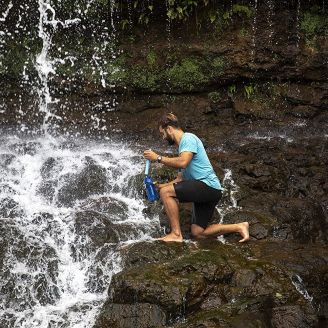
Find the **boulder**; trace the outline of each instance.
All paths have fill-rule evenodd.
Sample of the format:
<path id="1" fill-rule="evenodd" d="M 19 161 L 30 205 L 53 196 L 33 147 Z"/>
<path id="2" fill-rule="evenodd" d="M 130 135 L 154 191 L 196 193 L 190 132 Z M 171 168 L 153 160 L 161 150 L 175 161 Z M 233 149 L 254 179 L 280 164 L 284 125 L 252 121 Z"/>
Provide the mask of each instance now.
<path id="1" fill-rule="evenodd" d="M 246 323 L 251 327 L 258 327 L 257 323 L 265 327 L 282 327 L 283 318 L 292 327 L 311 327 L 318 323 L 318 316 L 309 302 L 295 285 L 290 277 L 293 272 L 304 275 L 304 267 L 301 273 L 295 263 L 303 260 L 295 257 L 290 246 L 283 248 L 276 243 L 266 244 L 268 251 L 263 251 L 260 245 L 250 243 L 237 248 L 232 245 L 223 245 L 214 241 L 207 240 L 200 242 L 196 248 L 192 245 L 174 245 L 173 253 L 170 245 L 159 242 L 154 244 L 155 250 L 142 243 L 132 245 L 126 250 L 126 254 L 137 252 L 142 246 L 144 257 L 139 261 L 127 262 L 127 268 L 115 275 L 112 280 L 107 301 L 104 305 L 99 316 L 95 327 L 102 327 L 99 323 L 108 324 L 113 321 L 117 327 L 132 327 L 133 323 L 122 322 L 122 326 L 118 322 L 114 322 L 118 316 L 127 317 L 126 312 L 132 311 L 133 307 L 151 304 L 155 306 L 156 311 L 151 314 L 155 322 L 159 312 L 164 314 L 162 318 L 165 326 L 184 327 L 216 327 L 219 323 L 220 327 L 236 327 Z M 318 251 L 309 247 L 309 253 L 303 250 L 298 251 L 305 259 L 305 267 L 311 269 L 314 261 L 327 263 L 327 250 L 321 249 L 317 256 L 311 256 Z M 142 320 L 137 313 L 135 320 Z M 163 254 L 160 256 L 153 256 L 157 253 Z M 167 254 L 166 260 L 162 256 Z M 179 252 L 184 249 L 183 253 Z M 320 276 L 324 275 L 323 271 Z"/>
<path id="2" fill-rule="evenodd" d="M 106 191 L 107 183 L 106 170 L 102 167 L 96 164 L 87 164 L 82 170 L 82 171 L 76 174 L 71 174 L 63 178 L 65 182 L 63 186 L 58 190 L 57 201 L 59 205 L 69 207 L 74 205 L 77 200 L 82 200 L 86 198 L 91 195 L 104 193 Z"/>

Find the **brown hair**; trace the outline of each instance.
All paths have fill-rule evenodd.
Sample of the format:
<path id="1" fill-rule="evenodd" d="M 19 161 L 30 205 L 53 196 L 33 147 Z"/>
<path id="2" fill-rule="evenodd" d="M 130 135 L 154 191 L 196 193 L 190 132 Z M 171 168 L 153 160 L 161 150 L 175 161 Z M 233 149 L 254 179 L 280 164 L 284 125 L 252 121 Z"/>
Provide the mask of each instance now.
<path id="1" fill-rule="evenodd" d="M 177 116 L 172 112 L 168 113 L 164 114 L 159 121 L 158 126 L 162 128 L 166 128 L 166 127 L 170 126 L 181 129 Z"/>

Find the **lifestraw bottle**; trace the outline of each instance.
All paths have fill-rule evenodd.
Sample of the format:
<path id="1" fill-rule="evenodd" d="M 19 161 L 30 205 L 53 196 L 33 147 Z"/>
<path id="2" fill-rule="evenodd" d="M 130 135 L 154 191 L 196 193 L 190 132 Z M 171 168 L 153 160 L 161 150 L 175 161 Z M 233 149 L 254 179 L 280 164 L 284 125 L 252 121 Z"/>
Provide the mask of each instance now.
<path id="1" fill-rule="evenodd" d="M 150 160 L 146 160 L 145 177 L 144 181 L 147 197 L 148 200 L 152 202 L 153 202 L 159 199 L 159 196 L 154 184 L 150 176 L 149 175 L 151 162 Z"/>

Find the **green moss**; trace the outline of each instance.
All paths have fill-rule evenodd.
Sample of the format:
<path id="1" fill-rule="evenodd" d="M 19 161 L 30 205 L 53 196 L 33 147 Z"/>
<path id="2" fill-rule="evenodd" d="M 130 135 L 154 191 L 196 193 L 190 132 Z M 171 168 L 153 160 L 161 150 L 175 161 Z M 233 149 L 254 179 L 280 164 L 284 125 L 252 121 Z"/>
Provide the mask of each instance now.
<path id="1" fill-rule="evenodd" d="M 328 22 L 327 13 L 326 13 L 318 7 L 314 6 L 308 11 L 303 14 L 299 24 L 299 29 L 303 32 L 305 39 L 307 45 L 311 47 L 316 48 L 319 44 L 318 38 L 324 36 L 328 36 Z"/>
<path id="2" fill-rule="evenodd" d="M 225 61 L 224 57 L 220 56 L 221 57 L 216 57 L 212 59 L 211 65 L 213 69 L 212 71 L 214 74 L 221 73 L 223 72 L 226 65 L 226 61 Z"/>
<path id="3" fill-rule="evenodd" d="M 188 58 L 182 60 L 180 64 L 176 63 L 170 68 L 166 70 L 166 76 L 170 85 L 174 88 L 181 89 L 185 89 L 190 91 L 200 84 L 206 81 L 206 78 L 202 71 L 201 67 L 195 59 Z"/>
<path id="4" fill-rule="evenodd" d="M 300 24 L 300 29 L 305 33 L 307 37 L 312 37 L 316 35 L 322 35 L 326 34 L 327 30 L 327 19 L 319 14 L 310 12 L 306 12 L 303 16 L 301 21 Z"/>
<path id="5" fill-rule="evenodd" d="M 250 33 L 249 29 L 248 29 L 244 27 L 242 27 L 239 31 L 239 35 L 242 37 L 247 37 L 251 34 Z"/>
<path id="6" fill-rule="evenodd" d="M 149 66 L 153 68 L 155 65 L 157 61 L 157 57 L 155 52 L 153 51 L 152 51 L 148 53 L 147 58 L 147 62 Z"/>
<path id="7" fill-rule="evenodd" d="M 235 16 L 236 16 L 242 19 L 246 19 L 248 20 L 254 16 L 255 14 L 255 10 L 251 7 L 246 5 L 240 4 L 234 4 L 231 10 L 232 11 L 227 11 L 223 13 L 223 19 L 227 25 L 231 19 Z"/>
<path id="8" fill-rule="evenodd" d="M 215 104 L 219 102 L 222 98 L 222 96 L 220 92 L 212 92 L 208 94 L 208 96 L 212 103 L 213 102 Z"/>
<path id="9" fill-rule="evenodd" d="M 174 180 L 177 176 L 177 170 L 175 169 L 164 166 L 160 166 L 162 167 L 155 168 L 153 169 L 153 173 L 154 179 L 155 179 L 162 183 L 167 182 Z"/>
<path id="10" fill-rule="evenodd" d="M 234 4 L 232 8 L 232 12 L 235 14 L 241 15 L 242 16 L 246 16 L 248 19 L 253 17 L 255 14 L 255 12 L 253 8 L 249 6 L 240 4 Z"/>
<path id="11" fill-rule="evenodd" d="M 155 91 L 158 85 L 157 80 L 158 82 L 158 75 L 140 66 L 139 66 L 129 72 L 129 81 L 133 87 L 140 89 L 150 90 L 151 91 Z"/>

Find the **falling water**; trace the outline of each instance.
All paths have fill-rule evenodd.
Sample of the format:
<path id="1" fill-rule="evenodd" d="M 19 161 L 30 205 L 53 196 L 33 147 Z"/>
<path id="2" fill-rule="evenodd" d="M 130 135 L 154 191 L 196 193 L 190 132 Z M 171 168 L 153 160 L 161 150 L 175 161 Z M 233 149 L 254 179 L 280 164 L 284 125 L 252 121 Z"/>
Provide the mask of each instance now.
<path id="1" fill-rule="evenodd" d="M 267 18 L 269 26 L 268 29 L 269 33 L 268 37 L 269 41 L 269 45 L 272 45 L 272 41 L 274 32 L 273 19 L 275 10 L 274 1 L 270 0 L 268 0 L 267 5 L 269 9 Z"/>
<path id="2" fill-rule="evenodd" d="M 0 230 L 4 259 L 0 272 L 1 278 L 0 327 L 64 327 L 91 327 L 100 308 L 107 296 L 107 291 L 112 275 L 121 270 L 120 246 L 131 240 L 148 239 L 159 227 L 157 218 L 148 218 L 143 212 L 145 206 L 138 190 L 137 175 L 143 168 L 135 152 L 121 144 L 96 144 L 91 141 L 78 143 L 63 139 L 43 138 L 24 141 L 17 137 L 2 137 L 0 151 L 1 162 L 0 167 L 0 209 L 2 224 Z M 84 184 L 90 179 L 102 182 L 93 193 L 88 193 Z M 106 229 L 113 229 L 110 236 L 106 233 Z"/>
<path id="3" fill-rule="evenodd" d="M 255 12 L 252 25 L 252 40 L 251 55 L 251 59 L 254 63 L 256 52 L 256 41 L 257 23 L 258 5 L 258 0 L 255 0 L 254 6 Z"/>
<path id="4" fill-rule="evenodd" d="M 9 2 L 11 3 L 9 3 L 7 8 L 3 14 L 2 12 L 2 17 L 0 17 L 0 22 L 5 22 L 9 12 L 13 6 L 12 1 Z"/>
<path id="5" fill-rule="evenodd" d="M 296 47 L 299 48 L 300 36 L 300 31 L 299 33 L 300 28 L 299 27 L 300 13 L 300 9 L 301 3 L 300 5 L 300 0 L 297 1 L 296 18 Z"/>
<path id="6" fill-rule="evenodd" d="M 62 118 L 51 112 L 50 105 L 56 102 L 56 99 L 53 99 L 50 93 L 49 85 L 49 74 L 55 74 L 54 60 L 53 62 L 49 57 L 49 51 L 52 45 L 52 38 L 56 31 L 59 24 L 64 28 L 68 27 L 79 22 L 79 19 L 72 19 L 63 21 L 56 20 L 56 14 L 55 10 L 51 5 L 49 0 L 39 0 L 39 17 L 38 34 L 42 41 L 42 49 L 36 59 L 36 70 L 37 70 L 40 82 L 40 86 L 37 91 L 39 96 L 39 112 L 44 113 L 43 124 L 43 130 L 47 132 L 51 119 L 55 118 L 61 120 Z"/>
<path id="7" fill-rule="evenodd" d="M 296 289 L 305 299 L 311 303 L 313 301 L 313 297 L 310 296 L 304 285 L 303 281 L 300 276 L 296 274 L 296 275 L 293 276 L 291 280 Z"/>
<path id="8" fill-rule="evenodd" d="M 57 100 L 51 92 L 50 84 L 59 66 L 68 62 L 73 68 L 78 58 L 57 44 L 58 56 L 53 55 L 53 41 L 59 28 L 66 29 L 80 24 L 80 18 L 58 20 L 55 7 L 50 0 L 38 0 L 39 17 L 38 36 L 42 41 L 42 47 L 36 58 L 35 68 L 38 74 L 39 115 L 42 115 L 44 136 L 24 141 L 18 136 L 0 136 L 0 214 L 1 218 L 0 239 L 3 262 L 0 266 L 0 327 L 70 327 L 79 328 L 92 326 L 99 310 L 107 297 L 107 291 L 112 275 L 121 270 L 120 248 L 123 244 L 148 239 L 160 229 L 157 216 L 148 217 L 144 212 L 145 207 L 140 190 L 138 173 L 142 171 L 141 158 L 135 155 L 140 151 L 128 149 L 124 144 L 111 142 L 103 143 L 62 138 L 49 135 L 56 126 L 56 121 L 63 119 L 54 113 L 53 106 Z M 116 1 L 110 0 L 110 26 L 102 26 L 101 34 L 93 37 L 101 40 L 94 49 L 91 61 L 93 71 L 99 73 L 101 86 L 106 87 L 110 80 L 104 72 L 103 66 L 108 64 L 106 54 L 114 60 L 119 53 L 115 48 L 116 29 L 114 23 L 117 18 Z M 95 109 L 91 116 L 92 130 L 102 130 L 106 123 L 101 116 L 101 110 Z M 114 110 L 118 102 L 115 96 L 111 102 L 100 103 L 101 109 Z M 87 14 L 93 2 L 88 1 L 84 10 L 76 9 L 79 15 Z M 5 21 L 12 7 L 11 1 L 6 11 L 2 14 L 1 21 Z M 25 66 L 22 74 L 24 82 L 30 81 Z M 19 115 L 25 115 L 27 108 L 22 105 Z M 22 121 L 21 130 L 26 130 Z"/>
<path id="9" fill-rule="evenodd" d="M 224 177 L 222 183 L 224 190 L 223 196 L 219 204 L 216 208 L 217 212 L 218 212 L 220 217 L 220 222 L 218 223 L 224 223 L 224 218 L 227 214 L 235 211 L 239 209 L 241 209 L 240 208 L 237 203 L 236 195 L 237 195 L 239 191 L 239 187 L 236 184 L 232 177 L 232 171 L 228 169 L 224 171 Z M 223 236 L 219 236 L 218 238 L 221 242 L 225 243 L 225 240 Z"/>

